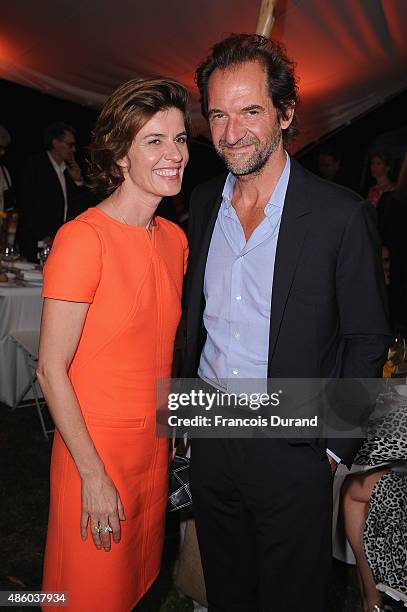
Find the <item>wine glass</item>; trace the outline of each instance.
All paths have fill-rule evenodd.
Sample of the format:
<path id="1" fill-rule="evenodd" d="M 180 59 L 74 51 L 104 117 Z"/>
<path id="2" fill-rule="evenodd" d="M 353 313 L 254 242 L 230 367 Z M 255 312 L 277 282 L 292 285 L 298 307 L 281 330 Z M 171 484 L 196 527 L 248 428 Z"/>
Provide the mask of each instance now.
<path id="1" fill-rule="evenodd" d="M 13 263 L 17 258 L 18 260 L 19 254 L 18 249 L 13 246 L 9 245 L 4 248 L 2 256 L 2 263 L 5 270 L 9 270 L 13 267 Z"/>
<path id="2" fill-rule="evenodd" d="M 43 244 L 39 249 L 38 255 L 39 263 L 41 269 L 43 268 L 52 248 L 47 244 Z"/>
<path id="3" fill-rule="evenodd" d="M 407 346 L 405 337 L 401 334 L 397 333 L 394 339 L 391 349 L 392 358 L 393 362 L 396 367 L 396 373 L 398 372 L 401 365 L 405 363 L 407 355 Z"/>

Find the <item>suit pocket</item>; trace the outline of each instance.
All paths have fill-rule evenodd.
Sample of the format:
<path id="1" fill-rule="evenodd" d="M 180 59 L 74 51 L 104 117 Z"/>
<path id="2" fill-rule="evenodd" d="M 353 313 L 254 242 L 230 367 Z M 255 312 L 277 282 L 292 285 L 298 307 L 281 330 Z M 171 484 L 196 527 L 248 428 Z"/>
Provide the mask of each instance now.
<path id="1" fill-rule="evenodd" d="M 319 295 L 310 293 L 305 291 L 293 290 L 291 294 L 294 300 L 302 302 L 307 304 L 318 305 L 324 305 L 334 301 L 335 299 L 335 295 Z"/>

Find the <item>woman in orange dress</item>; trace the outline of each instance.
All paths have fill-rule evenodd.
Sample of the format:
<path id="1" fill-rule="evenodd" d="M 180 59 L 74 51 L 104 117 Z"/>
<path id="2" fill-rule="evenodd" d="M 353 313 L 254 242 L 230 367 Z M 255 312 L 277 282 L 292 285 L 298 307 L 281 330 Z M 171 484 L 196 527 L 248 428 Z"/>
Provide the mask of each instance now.
<path id="1" fill-rule="evenodd" d="M 162 197 L 175 195 L 180 191 L 183 171 L 188 160 L 187 139 L 188 122 L 186 90 L 178 83 L 162 79 L 132 80 L 117 90 L 106 103 L 97 121 L 91 146 L 93 179 L 111 195 L 101 203 L 60 228 L 44 271 L 44 303 L 39 358 L 38 377 L 56 426 L 51 465 L 51 496 L 42 590 L 68 592 L 70 611 L 124 612 L 133 608 L 155 579 L 159 571 L 163 541 L 167 492 L 168 440 L 156 436 L 156 379 L 170 377 L 174 339 L 180 316 L 180 301 L 188 247 L 182 229 L 154 214 Z"/>

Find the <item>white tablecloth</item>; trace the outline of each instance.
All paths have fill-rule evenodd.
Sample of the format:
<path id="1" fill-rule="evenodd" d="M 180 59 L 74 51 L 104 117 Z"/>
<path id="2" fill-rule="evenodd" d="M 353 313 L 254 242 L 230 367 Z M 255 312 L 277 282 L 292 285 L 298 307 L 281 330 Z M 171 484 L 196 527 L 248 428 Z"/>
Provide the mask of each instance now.
<path id="1" fill-rule="evenodd" d="M 18 330 L 34 330 L 39 329 L 40 325 L 42 306 L 41 287 L 25 286 L 19 286 L 11 283 L 0 284 L 0 401 L 12 407 L 29 381 L 26 371 L 22 353 L 14 342 L 7 336 L 10 332 Z"/>

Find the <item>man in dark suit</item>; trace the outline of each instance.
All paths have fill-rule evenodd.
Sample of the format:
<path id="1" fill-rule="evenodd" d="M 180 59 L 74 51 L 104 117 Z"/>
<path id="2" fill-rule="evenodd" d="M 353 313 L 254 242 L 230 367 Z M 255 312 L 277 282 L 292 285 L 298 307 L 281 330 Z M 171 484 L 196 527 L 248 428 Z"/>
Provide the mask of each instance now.
<path id="1" fill-rule="evenodd" d="M 60 226 L 66 221 L 72 219 L 85 209 L 89 202 L 88 191 L 84 184 L 80 168 L 75 159 L 76 142 L 75 129 L 64 123 L 55 123 L 46 128 L 44 136 L 45 152 L 31 159 L 27 164 L 21 176 L 18 202 L 20 210 L 20 217 L 18 233 L 16 239 L 23 255 L 31 261 L 35 261 L 37 254 L 37 242 L 42 240 L 50 244 Z"/>
<path id="2" fill-rule="evenodd" d="M 367 207 L 356 194 L 312 175 L 286 154 L 284 146 L 294 131 L 294 111 L 298 96 L 292 64 L 278 44 L 258 36 L 234 35 L 214 46 L 211 54 L 196 71 L 203 113 L 208 119 L 214 145 L 230 172 L 195 188 L 190 205 L 190 257 L 186 296 L 187 314 L 187 343 L 183 376 L 191 378 L 198 375 L 209 388 L 231 391 L 240 379 L 360 377 L 380 377 L 389 341 L 379 246 Z M 356 439 L 300 440 L 262 438 L 256 439 L 192 439 L 191 484 L 210 612 L 299 612 L 326 612 L 331 558 L 331 520 L 332 474 L 341 460 L 350 467 L 359 443 Z"/>

